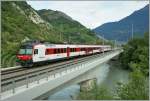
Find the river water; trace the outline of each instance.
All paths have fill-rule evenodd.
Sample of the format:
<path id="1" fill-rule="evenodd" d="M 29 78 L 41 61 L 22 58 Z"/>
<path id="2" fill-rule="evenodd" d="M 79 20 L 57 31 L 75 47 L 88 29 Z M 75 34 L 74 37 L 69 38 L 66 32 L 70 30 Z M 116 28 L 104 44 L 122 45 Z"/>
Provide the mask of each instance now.
<path id="1" fill-rule="evenodd" d="M 117 66 L 119 66 L 116 61 L 109 61 L 109 62 L 99 65 L 94 69 L 86 73 L 79 78 L 83 78 L 92 76 L 97 78 L 97 83 L 100 85 L 105 85 L 105 87 L 111 91 L 115 89 L 117 83 L 120 82 L 124 83 L 128 82 L 128 79 L 129 71 L 124 70 Z M 49 100 L 68 100 L 75 99 L 78 94 L 79 94 L 80 90 L 80 85 L 76 83 L 77 84 L 73 84 L 69 85 L 61 90 L 56 92 L 56 93 L 53 94 L 48 97 Z"/>

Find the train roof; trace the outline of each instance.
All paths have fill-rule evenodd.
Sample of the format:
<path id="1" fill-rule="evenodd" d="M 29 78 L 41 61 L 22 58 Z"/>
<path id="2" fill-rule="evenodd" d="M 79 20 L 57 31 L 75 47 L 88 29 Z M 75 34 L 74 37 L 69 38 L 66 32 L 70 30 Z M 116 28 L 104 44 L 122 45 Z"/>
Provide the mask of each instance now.
<path id="1" fill-rule="evenodd" d="M 26 47 L 30 48 L 34 46 L 41 46 L 41 45 L 46 47 L 57 48 L 63 48 L 72 47 L 70 48 L 79 47 L 110 47 L 110 45 L 81 45 L 75 44 L 77 45 L 73 44 L 53 44 L 46 42 L 33 41 L 29 41 L 27 42 L 21 45 L 23 46 L 20 47 L 24 47 L 28 48 Z"/>
<path id="2" fill-rule="evenodd" d="M 47 47 L 51 47 L 58 48 L 63 48 L 72 47 L 70 48 L 79 47 L 110 47 L 110 45 L 75 45 L 71 44 L 73 45 L 69 44 L 43 44 Z"/>

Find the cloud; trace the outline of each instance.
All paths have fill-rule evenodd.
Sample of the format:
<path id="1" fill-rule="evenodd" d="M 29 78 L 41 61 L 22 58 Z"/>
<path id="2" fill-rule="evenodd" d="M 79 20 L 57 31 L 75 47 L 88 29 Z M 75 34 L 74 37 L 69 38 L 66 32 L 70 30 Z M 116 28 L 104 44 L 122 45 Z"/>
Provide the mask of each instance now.
<path id="1" fill-rule="evenodd" d="M 136 10 L 140 9 L 146 5 L 147 3 L 148 5 L 148 1 L 27 1 L 27 3 L 31 5 L 34 9 L 38 10 L 43 9 L 49 9 L 61 11 L 72 17 L 74 19 L 78 21 L 85 26 L 92 29 L 104 23 L 109 22 L 117 21 L 129 15 L 135 11 Z"/>

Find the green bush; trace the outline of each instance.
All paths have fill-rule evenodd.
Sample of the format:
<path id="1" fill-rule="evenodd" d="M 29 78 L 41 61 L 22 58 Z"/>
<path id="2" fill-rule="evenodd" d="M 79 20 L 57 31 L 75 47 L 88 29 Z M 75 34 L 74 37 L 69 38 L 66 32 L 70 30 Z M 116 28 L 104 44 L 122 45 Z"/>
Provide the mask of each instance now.
<path id="1" fill-rule="evenodd" d="M 143 73 L 138 70 L 135 71 L 131 73 L 129 83 L 125 84 L 121 84 L 118 88 L 117 91 L 119 99 L 124 100 L 148 100 L 149 98 L 149 93 L 148 80 L 143 74 Z"/>
<path id="2" fill-rule="evenodd" d="M 129 69 L 133 71 L 137 69 L 141 69 L 139 70 L 142 71 L 145 75 L 149 75 L 149 44 L 148 46 L 149 41 L 147 40 L 149 40 L 148 33 L 145 33 L 145 34 L 144 38 L 135 38 L 129 41 L 127 45 L 124 46 L 124 52 L 120 54 L 119 59 L 122 65 L 122 67 L 125 67 L 123 68 Z"/>

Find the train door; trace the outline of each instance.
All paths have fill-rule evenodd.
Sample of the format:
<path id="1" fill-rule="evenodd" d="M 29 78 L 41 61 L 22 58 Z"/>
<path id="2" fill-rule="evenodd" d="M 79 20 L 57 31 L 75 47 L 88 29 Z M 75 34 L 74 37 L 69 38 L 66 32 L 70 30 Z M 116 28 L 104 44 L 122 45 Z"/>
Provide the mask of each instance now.
<path id="1" fill-rule="evenodd" d="M 89 53 L 89 48 L 86 48 L 86 55 L 90 54 Z"/>
<path id="2" fill-rule="evenodd" d="M 38 58 L 42 58 L 40 59 L 45 58 L 45 48 L 41 48 L 37 49 L 39 50 Z"/>
<path id="3" fill-rule="evenodd" d="M 38 62 L 46 60 L 45 59 L 45 46 L 41 45 L 40 45 L 34 48 L 33 61 L 34 62 Z"/>
<path id="4" fill-rule="evenodd" d="M 67 58 L 69 58 L 70 54 L 70 49 L 71 48 L 67 47 Z"/>

